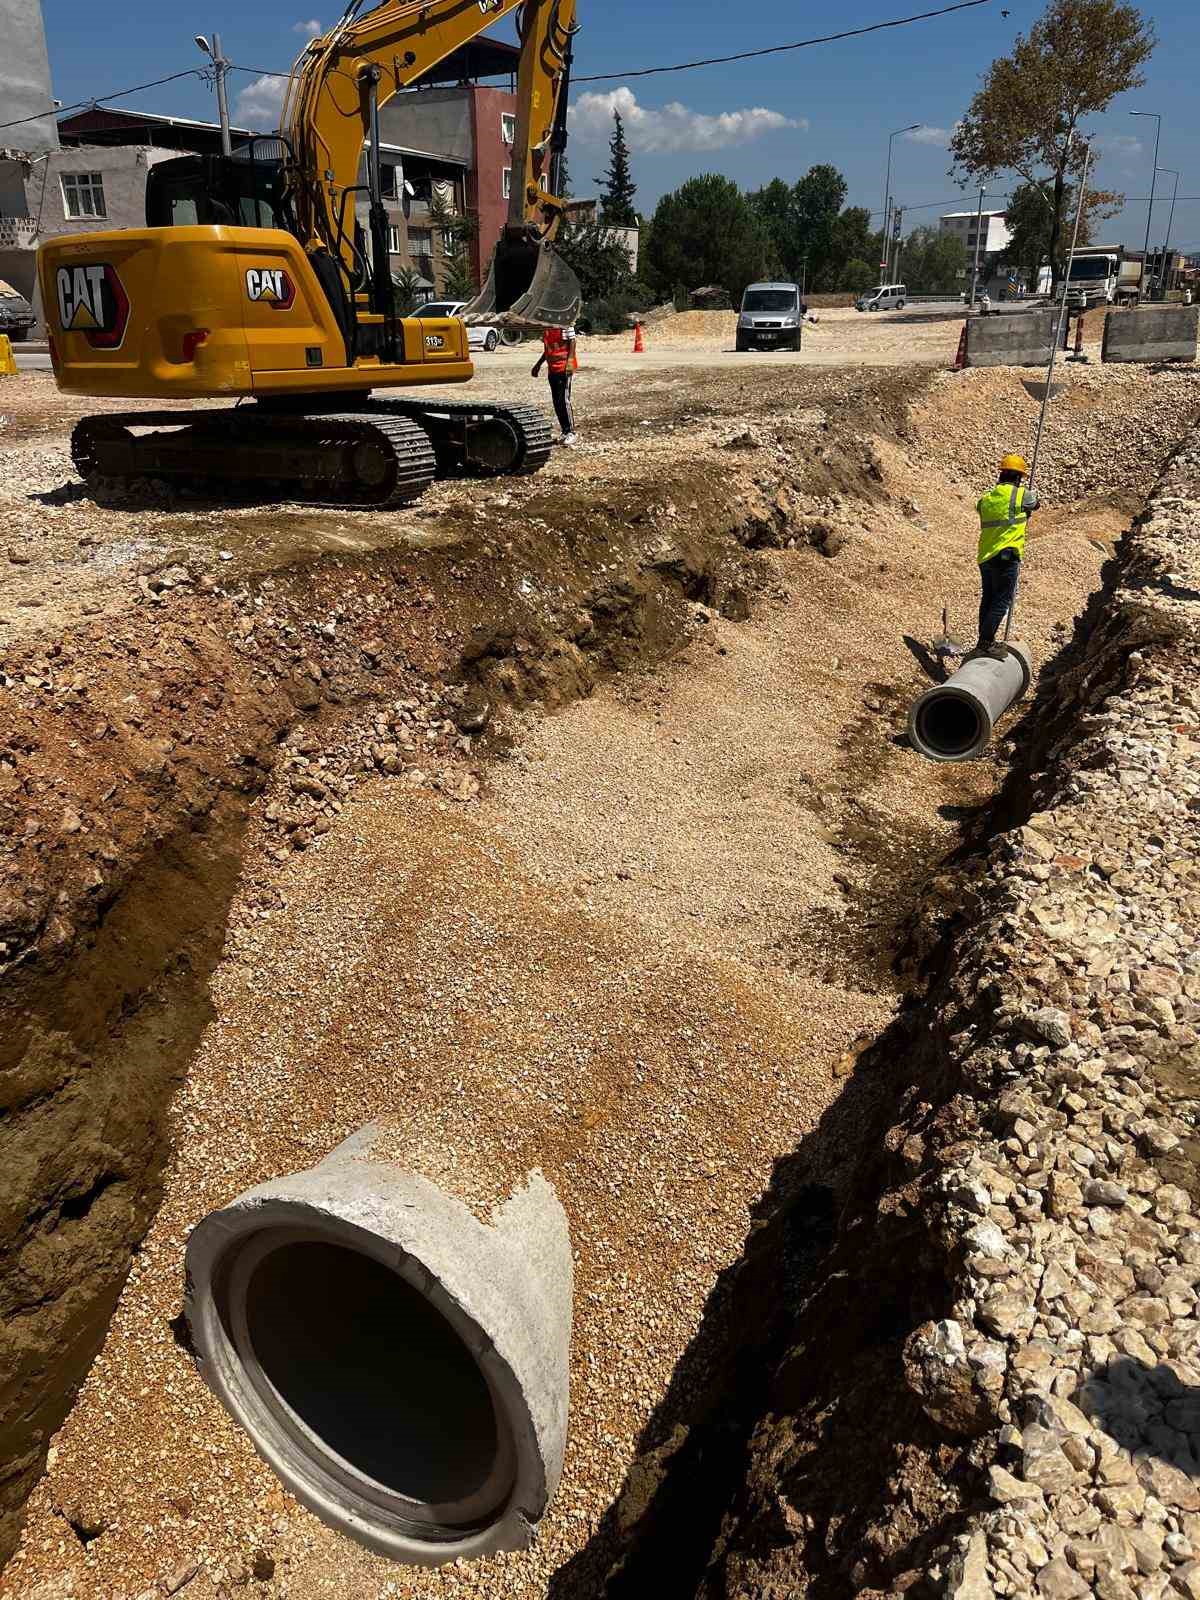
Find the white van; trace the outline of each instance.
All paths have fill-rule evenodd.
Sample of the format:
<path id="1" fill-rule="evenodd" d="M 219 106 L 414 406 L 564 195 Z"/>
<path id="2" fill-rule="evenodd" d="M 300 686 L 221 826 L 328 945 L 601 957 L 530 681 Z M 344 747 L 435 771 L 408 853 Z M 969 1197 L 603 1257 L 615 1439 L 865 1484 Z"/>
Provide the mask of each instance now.
<path id="1" fill-rule="evenodd" d="M 905 284 L 895 284 L 880 287 L 866 292 L 856 301 L 856 309 L 860 311 L 899 310 L 905 307 L 907 296 L 907 290 Z"/>

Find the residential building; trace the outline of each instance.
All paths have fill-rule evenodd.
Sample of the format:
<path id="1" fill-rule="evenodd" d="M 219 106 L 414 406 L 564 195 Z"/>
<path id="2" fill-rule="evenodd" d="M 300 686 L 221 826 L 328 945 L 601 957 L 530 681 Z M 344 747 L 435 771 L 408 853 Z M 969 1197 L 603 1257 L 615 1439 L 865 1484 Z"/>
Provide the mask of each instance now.
<path id="1" fill-rule="evenodd" d="M 1011 240 L 1011 232 L 1007 226 L 1005 212 L 983 210 L 981 219 L 977 210 L 942 214 L 939 219 L 940 230 L 960 239 L 966 248 L 969 260 L 974 260 L 977 238 L 980 242 L 980 255 L 996 255 L 1006 249 Z"/>
<path id="2" fill-rule="evenodd" d="M 600 218 L 600 199 L 593 197 L 585 199 L 572 199 L 567 201 L 564 207 L 564 219 L 573 226 L 596 226 Z M 619 226 L 606 224 L 605 232 L 623 245 L 630 259 L 630 270 L 636 275 L 638 266 L 640 233 L 638 226 Z"/>
<path id="3" fill-rule="evenodd" d="M 381 133 L 392 145 L 421 152 L 426 163 L 441 160 L 462 175 L 464 186 L 461 204 L 472 219 L 471 264 L 477 283 L 481 283 L 507 218 L 512 180 L 512 152 L 516 131 L 515 77 L 520 50 L 501 41 L 482 38 L 452 54 L 415 87 L 392 98 L 380 111 Z M 410 196 L 405 222 L 421 236 L 430 228 L 429 193 L 406 161 L 403 175 L 417 191 Z M 479 82 L 484 78 L 508 79 L 500 85 Z"/>
<path id="4" fill-rule="evenodd" d="M 0 0 L 0 105 L 6 126 L 0 133 L 0 277 L 32 301 L 35 275 L 34 254 L 35 226 L 28 213 L 24 187 L 34 167 L 58 146 L 42 14 L 39 0 Z"/>

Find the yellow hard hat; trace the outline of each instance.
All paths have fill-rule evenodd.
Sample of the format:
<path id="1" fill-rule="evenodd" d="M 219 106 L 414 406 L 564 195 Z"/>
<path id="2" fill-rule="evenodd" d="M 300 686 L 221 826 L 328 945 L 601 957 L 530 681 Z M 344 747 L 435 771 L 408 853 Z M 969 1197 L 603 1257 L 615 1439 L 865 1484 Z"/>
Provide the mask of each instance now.
<path id="1" fill-rule="evenodd" d="M 1000 465 L 1000 470 L 1020 473 L 1027 474 L 1029 469 L 1026 461 L 1020 454 L 1010 453 L 1004 457 Z"/>

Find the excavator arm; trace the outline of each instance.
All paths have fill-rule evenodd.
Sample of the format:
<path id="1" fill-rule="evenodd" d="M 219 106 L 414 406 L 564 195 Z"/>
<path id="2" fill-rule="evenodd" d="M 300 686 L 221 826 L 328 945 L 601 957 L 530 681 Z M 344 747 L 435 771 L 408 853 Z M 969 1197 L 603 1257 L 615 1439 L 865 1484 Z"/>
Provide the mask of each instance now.
<path id="1" fill-rule="evenodd" d="M 354 234 L 354 201 L 363 149 L 366 144 L 375 256 L 386 260 L 385 220 L 379 190 L 379 112 L 390 98 L 419 80 L 448 55 L 515 10 L 521 44 L 508 222 L 482 294 L 467 308 L 469 319 L 558 325 L 573 320 L 579 305 L 579 283 L 551 249 L 564 203 L 550 191 L 550 153 L 557 127 L 561 133 L 571 40 L 576 28 L 574 0 L 389 0 L 360 16 L 357 0 L 329 33 L 312 41 L 293 67 L 284 104 L 282 130 L 289 152 L 285 169 L 300 240 L 311 256 L 324 252 L 338 264 L 352 290 L 364 280 Z M 375 272 L 373 307 L 390 315 L 390 276 Z"/>

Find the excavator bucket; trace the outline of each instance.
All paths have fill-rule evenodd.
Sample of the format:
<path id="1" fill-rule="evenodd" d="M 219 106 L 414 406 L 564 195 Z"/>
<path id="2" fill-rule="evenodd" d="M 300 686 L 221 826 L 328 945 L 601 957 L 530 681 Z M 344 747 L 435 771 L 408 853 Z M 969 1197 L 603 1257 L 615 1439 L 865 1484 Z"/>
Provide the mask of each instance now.
<path id="1" fill-rule="evenodd" d="M 548 240 L 536 241 L 520 230 L 505 231 L 497 244 L 483 290 L 458 313 L 464 322 L 536 328 L 569 326 L 576 321 L 583 296 L 578 279 Z"/>

